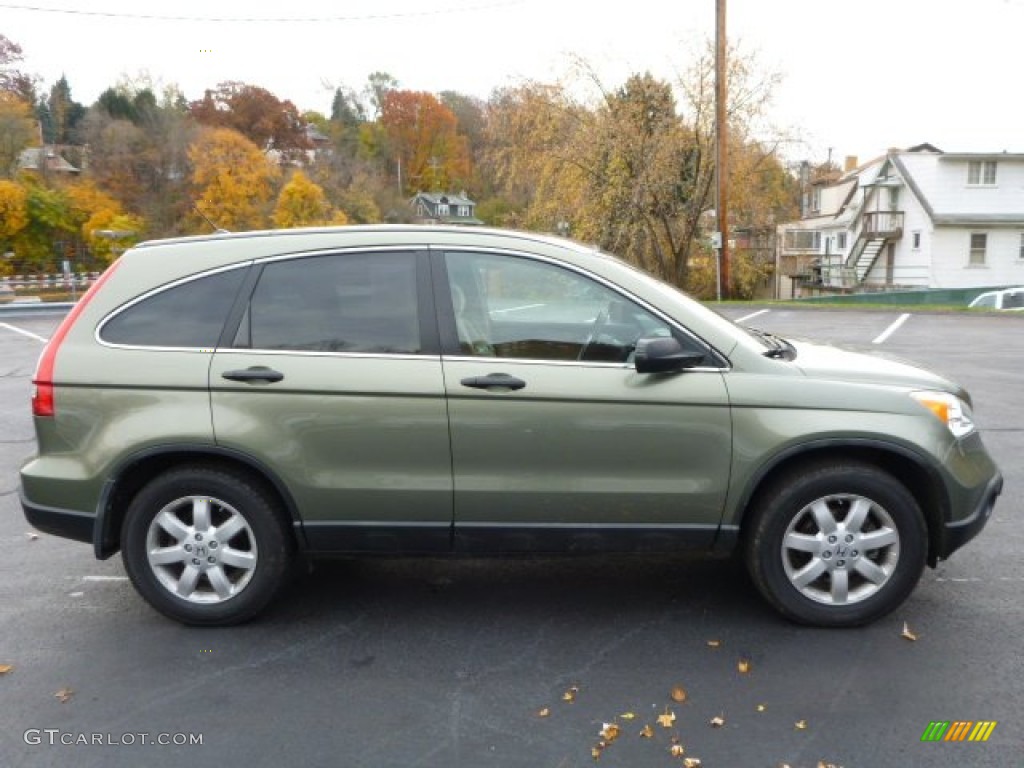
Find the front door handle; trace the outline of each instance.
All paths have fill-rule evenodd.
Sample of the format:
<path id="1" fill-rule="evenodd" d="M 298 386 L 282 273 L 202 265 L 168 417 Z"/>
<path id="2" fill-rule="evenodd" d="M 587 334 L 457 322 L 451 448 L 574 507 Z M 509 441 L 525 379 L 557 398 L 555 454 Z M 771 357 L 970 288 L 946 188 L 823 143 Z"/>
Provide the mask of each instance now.
<path id="1" fill-rule="evenodd" d="M 222 378 L 235 381 L 246 382 L 254 381 L 277 382 L 283 380 L 284 374 L 280 372 L 264 366 L 254 366 L 246 369 L 226 371 L 222 374 Z"/>
<path id="2" fill-rule="evenodd" d="M 488 375 L 463 378 L 460 383 L 464 386 L 473 388 L 486 389 L 501 389 L 518 390 L 526 387 L 526 382 L 516 377 L 503 373 L 493 373 Z"/>

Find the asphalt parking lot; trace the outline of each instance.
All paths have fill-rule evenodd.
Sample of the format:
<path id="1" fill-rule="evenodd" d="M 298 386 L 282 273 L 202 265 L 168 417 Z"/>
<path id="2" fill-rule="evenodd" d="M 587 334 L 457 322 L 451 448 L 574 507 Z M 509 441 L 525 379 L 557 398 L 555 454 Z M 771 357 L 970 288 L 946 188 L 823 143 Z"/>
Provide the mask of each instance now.
<path id="1" fill-rule="evenodd" d="M 684 757 L 699 758 L 704 768 L 840 765 L 849 768 L 927 766 L 1017 766 L 1024 760 L 1024 536 L 1020 522 L 1024 506 L 1024 411 L 1019 402 L 1024 365 L 1024 316 L 838 311 L 729 306 L 723 314 L 763 329 L 911 359 L 964 383 L 974 396 L 976 421 L 1007 483 L 988 528 L 966 548 L 925 575 L 911 599 L 892 616 L 861 630 L 812 630 L 785 623 L 756 596 L 741 569 L 731 562 L 659 558 L 481 561 L 367 561 L 327 564 L 297 581 L 285 599 L 252 624 L 230 629 L 189 629 L 166 620 L 147 607 L 127 583 L 119 558 L 96 562 L 89 546 L 42 535 L 33 538 L 17 502 L 17 468 L 35 450 L 27 397 L 35 359 L 59 317 L 0 317 L 0 664 L 11 668 L 0 674 L 0 766 L 481 766 L 563 767 L 589 765 L 606 723 L 618 725 L 618 737 L 597 755 L 604 766 L 680 766 Z M 930 721 L 996 721 L 986 743 L 921 743 Z M 187 741 L 199 733 L 203 743 L 155 745 L 150 740 Z M 671 699 L 675 685 L 686 690 L 686 702 Z M 669 712 L 677 716 L 667 729 L 656 718 Z M 917 639 L 902 638 L 904 622 Z"/>

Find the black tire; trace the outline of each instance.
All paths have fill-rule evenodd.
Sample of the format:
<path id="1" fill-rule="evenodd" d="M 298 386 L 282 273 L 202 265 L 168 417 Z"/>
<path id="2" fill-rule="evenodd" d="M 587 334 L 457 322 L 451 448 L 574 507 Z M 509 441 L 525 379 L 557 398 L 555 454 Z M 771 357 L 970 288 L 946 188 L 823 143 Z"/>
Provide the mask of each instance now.
<path id="1" fill-rule="evenodd" d="M 168 617 L 189 625 L 222 626 L 246 622 L 266 607 L 284 587 L 292 571 L 294 544 L 285 513 L 270 493 L 241 474 L 226 469 L 187 465 L 167 472 L 151 480 L 131 501 L 121 533 L 122 559 L 134 587 L 151 606 Z"/>
<path id="2" fill-rule="evenodd" d="M 744 533 L 744 555 L 748 570 L 758 590 L 784 616 L 799 623 L 825 627 L 847 627 L 867 624 L 891 612 L 906 600 L 918 582 L 927 559 L 927 529 L 921 510 L 909 490 L 891 475 L 871 465 L 851 462 L 834 462 L 803 467 L 777 478 L 759 495 Z M 828 519 L 835 520 L 836 526 L 830 533 Z"/>

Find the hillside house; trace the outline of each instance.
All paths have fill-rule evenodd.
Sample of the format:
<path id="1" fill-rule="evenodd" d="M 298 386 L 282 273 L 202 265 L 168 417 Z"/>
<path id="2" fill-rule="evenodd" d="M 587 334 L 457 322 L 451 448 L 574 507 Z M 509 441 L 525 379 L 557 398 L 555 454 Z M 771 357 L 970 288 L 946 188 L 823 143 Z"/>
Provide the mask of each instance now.
<path id="1" fill-rule="evenodd" d="M 850 157 L 841 175 L 810 182 L 803 218 L 778 226 L 779 296 L 783 298 L 825 292 L 854 292 L 922 288 L 967 288 L 1024 284 L 1024 153 L 946 153 L 931 145 L 923 144 L 904 150 L 894 149 L 862 166 Z"/>

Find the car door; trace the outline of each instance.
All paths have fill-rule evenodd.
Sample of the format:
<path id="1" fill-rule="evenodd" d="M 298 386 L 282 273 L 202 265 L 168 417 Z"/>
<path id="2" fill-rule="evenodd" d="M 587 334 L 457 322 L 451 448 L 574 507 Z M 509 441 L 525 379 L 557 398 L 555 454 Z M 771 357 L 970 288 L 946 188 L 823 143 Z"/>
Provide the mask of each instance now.
<path id="1" fill-rule="evenodd" d="M 447 415 L 427 255 L 403 250 L 359 251 L 274 259 L 260 265 L 248 300 L 235 310 L 237 331 L 213 356 L 210 375 L 214 431 L 218 445 L 238 452 L 267 467 L 289 492 L 300 514 L 310 549 L 335 552 L 377 550 L 409 552 L 447 550 L 451 545 L 452 487 Z"/>
<path id="2" fill-rule="evenodd" d="M 445 388 L 448 396 L 454 482 L 456 547 L 463 550 L 532 551 L 670 549 L 710 545 L 717 530 L 725 499 L 731 451 L 731 421 L 722 369 L 727 363 L 704 343 L 632 298 L 577 270 L 530 255 L 453 250 L 432 253 L 442 341 Z M 632 364 L 632 351 L 640 337 L 674 336 L 687 348 L 705 353 L 703 362 L 691 370 L 670 374 L 639 374 Z"/>

